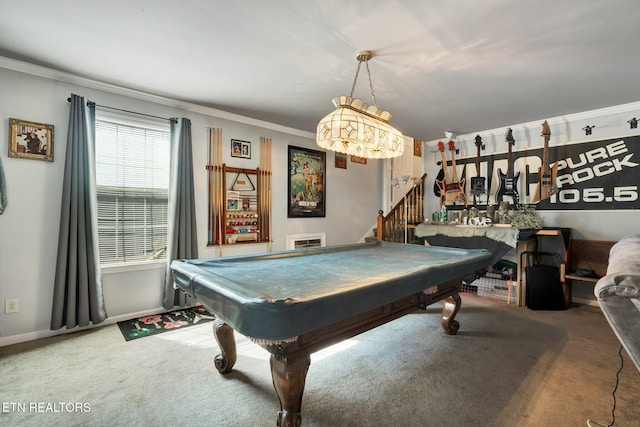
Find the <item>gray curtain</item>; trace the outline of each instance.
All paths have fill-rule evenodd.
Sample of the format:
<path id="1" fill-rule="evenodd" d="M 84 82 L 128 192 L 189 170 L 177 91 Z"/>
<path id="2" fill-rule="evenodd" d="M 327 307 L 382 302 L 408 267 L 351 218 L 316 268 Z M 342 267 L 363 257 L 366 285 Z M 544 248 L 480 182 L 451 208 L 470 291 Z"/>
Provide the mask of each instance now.
<path id="1" fill-rule="evenodd" d="M 107 318 L 102 291 L 102 280 L 99 260 L 97 226 L 97 204 L 95 178 L 95 104 L 86 105 L 84 98 L 73 94 L 70 99 L 71 106 L 69 119 L 62 199 L 56 271 L 54 285 L 51 329 L 55 330 L 65 326 L 69 328 L 101 323 Z"/>
<path id="2" fill-rule="evenodd" d="M 191 121 L 182 117 L 181 119 L 172 119 L 171 126 L 171 149 L 167 247 L 167 264 L 165 277 L 163 306 L 167 309 L 177 306 L 184 306 L 193 303 L 188 296 L 174 287 L 172 273 L 170 267 L 171 262 L 176 259 L 193 259 L 198 258 L 193 175 Z"/>

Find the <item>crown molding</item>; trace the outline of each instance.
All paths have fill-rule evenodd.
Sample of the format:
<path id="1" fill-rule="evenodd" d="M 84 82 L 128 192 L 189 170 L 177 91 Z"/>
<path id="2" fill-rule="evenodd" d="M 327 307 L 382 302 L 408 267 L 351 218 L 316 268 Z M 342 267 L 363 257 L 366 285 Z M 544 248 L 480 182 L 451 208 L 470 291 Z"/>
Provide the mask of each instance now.
<path id="1" fill-rule="evenodd" d="M 457 135 L 453 135 L 460 141 L 473 141 L 476 135 L 484 137 L 489 137 L 493 135 L 503 135 L 509 127 L 515 131 L 528 130 L 538 131 L 541 123 L 546 120 L 550 126 L 557 124 L 565 125 L 564 124 L 578 121 L 616 115 L 626 113 L 634 114 L 637 116 L 640 109 L 640 102 L 633 102 L 588 111 L 535 120 L 492 129 Z M 439 140 L 425 141 L 426 147 L 436 147 Z M 613 139 L 618 136 L 612 136 Z"/>
<path id="2" fill-rule="evenodd" d="M 314 139 L 316 135 L 310 132 L 256 119 L 193 103 L 160 96 L 83 77 L 70 73 L 6 57 L 0 56 L 0 67 L 15 71 L 61 82 L 98 90 L 118 95 L 197 113 L 246 124 L 292 135 Z"/>

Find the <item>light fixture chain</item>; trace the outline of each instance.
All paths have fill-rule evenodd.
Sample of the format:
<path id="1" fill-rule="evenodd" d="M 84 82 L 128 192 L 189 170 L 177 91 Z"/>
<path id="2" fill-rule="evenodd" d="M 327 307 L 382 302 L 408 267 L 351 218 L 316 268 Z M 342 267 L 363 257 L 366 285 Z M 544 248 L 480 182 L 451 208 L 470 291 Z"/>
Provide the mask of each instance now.
<path id="1" fill-rule="evenodd" d="M 366 67 L 369 80 L 370 87 L 372 99 L 373 101 L 373 105 L 377 107 L 377 104 L 375 98 L 373 86 L 370 72 L 368 64 L 368 60 L 367 62 L 365 62 Z"/>
<path id="2" fill-rule="evenodd" d="M 350 97 L 353 97 L 357 80 L 359 73 L 361 62 L 360 60 L 358 63 L 358 64 L 352 87 L 350 95 Z"/>

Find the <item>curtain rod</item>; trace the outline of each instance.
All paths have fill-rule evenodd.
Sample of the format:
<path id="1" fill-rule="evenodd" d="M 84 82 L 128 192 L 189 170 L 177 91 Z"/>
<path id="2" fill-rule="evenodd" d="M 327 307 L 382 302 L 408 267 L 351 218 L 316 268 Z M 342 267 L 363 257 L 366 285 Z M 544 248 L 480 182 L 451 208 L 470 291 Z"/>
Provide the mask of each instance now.
<path id="1" fill-rule="evenodd" d="M 93 106 L 108 109 L 114 110 L 122 112 L 144 116 L 173 122 L 177 122 L 177 119 L 173 118 L 168 118 L 152 115 L 147 114 L 118 108 L 101 105 L 95 103 L 91 101 L 87 101 L 87 106 Z M 69 97 L 67 102 L 71 102 L 71 98 Z"/>

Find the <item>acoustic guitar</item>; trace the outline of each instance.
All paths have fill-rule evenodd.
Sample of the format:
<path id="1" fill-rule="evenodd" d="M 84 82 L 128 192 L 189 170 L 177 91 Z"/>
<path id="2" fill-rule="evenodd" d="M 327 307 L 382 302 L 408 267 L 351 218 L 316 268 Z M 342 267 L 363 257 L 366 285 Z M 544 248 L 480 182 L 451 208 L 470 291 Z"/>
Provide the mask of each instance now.
<path id="1" fill-rule="evenodd" d="M 512 154 L 512 147 L 515 143 L 512 133 L 512 129 L 508 128 L 505 137 L 505 139 L 508 145 L 508 159 L 507 174 L 503 173 L 500 167 L 497 172 L 499 180 L 499 184 L 495 198 L 497 203 L 501 202 L 505 195 L 513 197 L 513 203 L 516 208 L 519 204 L 519 195 L 517 185 L 520 174 L 518 171 L 514 176 L 514 170 Z"/>
<path id="2" fill-rule="evenodd" d="M 539 181 L 537 185 L 536 190 L 532 198 L 532 202 L 536 203 L 549 197 L 558 191 L 556 181 L 558 166 L 557 161 L 553 166 L 549 166 L 548 149 L 548 145 L 551 133 L 549 126 L 546 120 L 542 124 L 542 135 L 544 138 L 544 143 L 542 164 L 539 170 Z"/>
<path id="3" fill-rule="evenodd" d="M 471 177 L 471 193 L 473 196 L 473 204 L 476 206 L 480 198 L 479 196 L 485 193 L 485 177 L 481 177 L 480 166 L 480 157 L 481 149 L 484 149 L 485 147 L 482 143 L 482 139 L 480 135 L 475 136 L 475 144 L 477 149 L 476 164 L 476 170 L 477 172 L 476 177 Z"/>

